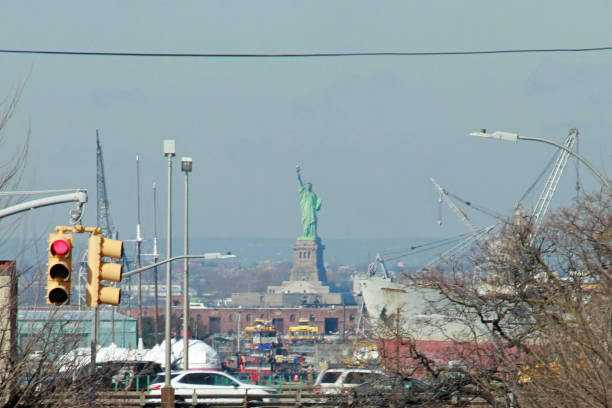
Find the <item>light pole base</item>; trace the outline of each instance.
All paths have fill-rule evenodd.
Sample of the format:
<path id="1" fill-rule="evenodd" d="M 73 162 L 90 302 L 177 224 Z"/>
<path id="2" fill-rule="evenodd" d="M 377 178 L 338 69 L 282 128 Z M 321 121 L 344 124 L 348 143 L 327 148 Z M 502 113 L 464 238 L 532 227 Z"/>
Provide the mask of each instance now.
<path id="1" fill-rule="evenodd" d="M 174 388 L 170 386 L 171 387 L 163 387 L 161 390 L 161 404 L 162 408 L 174 408 L 175 406 L 175 397 Z"/>

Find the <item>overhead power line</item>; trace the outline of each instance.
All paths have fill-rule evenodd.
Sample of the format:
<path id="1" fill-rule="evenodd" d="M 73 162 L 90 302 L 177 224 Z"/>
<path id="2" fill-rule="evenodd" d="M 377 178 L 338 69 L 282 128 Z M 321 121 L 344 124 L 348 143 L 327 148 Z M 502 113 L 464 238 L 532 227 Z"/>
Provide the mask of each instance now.
<path id="1" fill-rule="evenodd" d="M 60 55 L 89 56 L 145 57 L 193 58 L 297 58 L 320 57 L 348 57 L 371 56 L 450 56 L 471 55 L 504 54 L 547 53 L 568 53 L 587 52 L 608 51 L 612 50 L 612 46 L 604 46 L 602 47 L 572 48 L 517 49 L 458 51 L 405 51 L 355 52 L 320 52 L 298 53 L 171 53 L 137 52 L 72 51 L 52 50 L 34 50 L 0 49 L 0 53 L 27 54 Z"/>

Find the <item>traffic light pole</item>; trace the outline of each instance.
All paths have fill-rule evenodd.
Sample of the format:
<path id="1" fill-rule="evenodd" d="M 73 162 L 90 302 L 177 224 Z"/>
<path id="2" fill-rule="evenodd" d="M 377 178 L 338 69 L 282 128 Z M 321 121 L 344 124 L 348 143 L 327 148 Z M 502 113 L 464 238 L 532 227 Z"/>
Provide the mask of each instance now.
<path id="1" fill-rule="evenodd" d="M 92 328 L 91 334 L 90 351 L 90 374 L 92 377 L 95 373 L 95 366 L 97 349 L 98 337 L 98 329 L 99 311 L 99 307 L 95 307 L 93 311 Z"/>

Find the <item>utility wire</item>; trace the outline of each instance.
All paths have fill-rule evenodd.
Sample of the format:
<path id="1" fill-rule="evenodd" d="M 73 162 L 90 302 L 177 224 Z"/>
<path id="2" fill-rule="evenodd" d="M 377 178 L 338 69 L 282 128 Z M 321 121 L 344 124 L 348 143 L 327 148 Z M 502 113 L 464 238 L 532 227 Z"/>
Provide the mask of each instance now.
<path id="1" fill-rule="evenodd" d="M 300 53 L 169 53 L 125 52 L 81 51 L 1 49 L 0 53 L 27 54 L 64 55 L 87 56 L 107 56 L 130 57 L 160 57 L 183 58 L 295 58 L 318 57 L 348 57 L 371 56 L 445 56 L 468 55 L 505 54 L 548 53 L 568 53 L 587 52 L 608 51 L 612 50 L 612 46 L 605 46 L 601 47 L 569 48 L 512 49 L 492 50 L 456 51 L 434 51 L 380 52 L 332 52 L 326 53 L 322 52 Z"/>
<path id="2" fill-rule="evenodd" d="M 459 201 L 465 205 L 475 209 L 483 213 L 499 220 L 502 220 L 506 218 L 504 215 L 478 205 L 476 205 L 472 202 L 464 199 L 446 190 L 445 189 L 445 194 Z"/>
<path id="3" fill-rule="evenodd" d="M 518 202 L 518 204 L 522 204 L 525 199 L 534 189 L 543 178 L 545 174 L 551 167 L 555 161 L 558 154 L 554 154 L 553 156 L 538 176 L 527 190 L 521 197 Z"/>
<path id="4" fill-rule="evenodd" d="M 460 242 L 472 236 L 472 233 L 466 233 L 457 236 L 433 241 L 419 245 L 415 245 L 408 248 L 387 250 L 381 251 L 384 261 L 391 261 L 399 259 L 424 252 L 428 252 L 443 247 Z"/>

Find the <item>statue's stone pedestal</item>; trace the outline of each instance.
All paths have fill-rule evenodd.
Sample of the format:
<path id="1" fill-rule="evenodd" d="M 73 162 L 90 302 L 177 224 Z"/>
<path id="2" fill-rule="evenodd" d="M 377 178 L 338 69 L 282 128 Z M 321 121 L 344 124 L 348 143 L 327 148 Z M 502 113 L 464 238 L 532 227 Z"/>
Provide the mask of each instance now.
<path id="1" fill-rule="evenodd" d="M 294 258 L 293 267 L 290 273 L 290 281 L 312 281 L 327 282 L 326 272 L 323 261 L 323 251 L 326 247 L 320 243 L 320 239 L 315 240 L 298 240 L 293 247 L 294 253 Z"/>
<path id="2" fill-rule="evenodd" d="M 291 270 L 289 281 L 284 281 L 279 286 L 268 286 L 266 295 L 251 293 L 232 295 L 232 302 L 236 305 L 257 305 L 271 307 L 298 307 L 318 305 L 338 305 L 343 304 L 342 293 L 330 293 L 330 287 L 323 284 L 327 282 L 326 272 L 323 260 L 323 251 L 325 247 L 318 238 L 314 240 L 298 240 L 293 247 L 294 253 L 294 264 Z"/>

